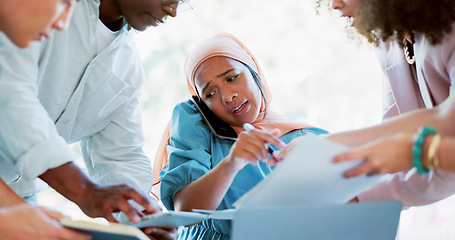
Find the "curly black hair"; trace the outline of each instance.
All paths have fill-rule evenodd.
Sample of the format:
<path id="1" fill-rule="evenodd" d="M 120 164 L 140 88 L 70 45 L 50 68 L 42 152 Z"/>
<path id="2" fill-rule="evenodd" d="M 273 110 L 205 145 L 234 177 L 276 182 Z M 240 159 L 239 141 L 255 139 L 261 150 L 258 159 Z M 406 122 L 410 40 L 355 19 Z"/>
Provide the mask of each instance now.
<path id="1" fill-rule="evenodd" d="M 402 39 L 405 34 L 420 33 L 425 35 L 433 44 L 440 42 L 444 35 L 452 31 L 452 25 L 455 20 L 455 0 L 363 0 L 359 7 L 358 13 L 355 27 L 359 33 L 366 37 L 369 41 L 377 44 L 380 41 L 384 41 L 390 38 L 395 39 Z"/>
<path id="2" fill-rule="evenodd" d="M 385 41 L 389 39 L 397 40 L 401 41 L 406 34 L 420 33 L 425 35 L 433 44 L 440 42 L 444 35 L 452 31 L 452 25 L 455 20 L 455 0 L 363 0 L 360 4 L 357 13 L 355 27 L 359 33 L 367 38 L 369 42 L 377 44 L 381 41 Z M 322 0 L 316 0 L 319 4 Z"/>

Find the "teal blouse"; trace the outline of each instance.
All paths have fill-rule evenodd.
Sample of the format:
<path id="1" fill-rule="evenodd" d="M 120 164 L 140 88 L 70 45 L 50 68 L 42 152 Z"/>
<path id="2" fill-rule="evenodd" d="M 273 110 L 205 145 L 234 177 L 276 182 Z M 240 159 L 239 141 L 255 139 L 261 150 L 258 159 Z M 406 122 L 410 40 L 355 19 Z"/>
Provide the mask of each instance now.
<path id="1" fill-rule="evenodd" d="M 174 197 L 177 192 L 208 172 L 222 160 L 228 154 L 233 143 L 233 141 L 219 139 L 213 136 L 194 105 L 190 100 L 177 105 L 174 109 L 170 126 L 170 141 L 167 149 L 169 156 L 168 166 L 160 172 L 161 186 L 161 193 L 162 201 L 168 210 L 174 210 Z M 267 166 L 266 162 L 261 162 L 256 166 L 249 164 L 239 171 L 226 194 L 220 204 L 217 210 L 229 209 L 234 202 L 267 176 L 272 171 L 273 167 Z M 203 239 L 220 240 L 229 239 L 231 234 L 230 220 L 217 220 L 209 219 L 193 226 L 184 228 L 181 232 L 178 239 Z M 297 137 L 305 135 L 314 135 L 327 134 L 328 132 L 319 128 L 309 127 L 311 128 L 300 129 L 292 131 L 279 138 L 286 143 Z"/>

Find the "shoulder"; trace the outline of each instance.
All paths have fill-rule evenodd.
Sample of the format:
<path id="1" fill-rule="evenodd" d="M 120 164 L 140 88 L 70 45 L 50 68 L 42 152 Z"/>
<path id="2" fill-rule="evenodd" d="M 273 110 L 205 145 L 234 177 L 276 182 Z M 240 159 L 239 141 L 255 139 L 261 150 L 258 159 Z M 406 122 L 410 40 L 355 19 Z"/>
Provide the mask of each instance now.
<path id="1" fill-rule="evenodd" d="M 182 118 L 201 119 L 203 119 L 202 118 L 199 113 L 194 104 L 191 100 L 187 100 L 177 104 L 174 108 L 173 113 L 173 118 L 175 117 Z"/>
<path id="2" fill-rule="evenodd" d="M 435 61 L 437 62 L 438 60 L 447 61 L 452 55 L 455 49 L 455 23 L 453 23 L 451 32 L 445 34 L 441 41 L 435 44 L 432 44 L 429 39 L 428 39 L 422 34 L 416 34 L 416 55 L 419 52 L 425 53 L 423 57 L 427 60 Z"/>
<path id="3" fill-rule="evenodd" d="M 213 136 L 210 130 L 195 107 L 190 100 L 180 103 L 175 106 L 169 126 L 170 147 L 167 148 L 169 154 L 175 158 L 175 154 L 180 155 L 189 150 L 203 150 L 204 154 L 209 152 L 209 148 L 213 140 Z"/>
<path id="4" fill-rule="evenodd" d="M 191 133 L 200 132 L 209 132 L 208 128 L 204 122 L 200 114 L 194 104 L 191 100 L 186 100 L 188 101 L 181 102 L 176 105 L 173 110 L 170 126 L 171 126 L 171 133 L 184 132 L 193 132 Z"/>

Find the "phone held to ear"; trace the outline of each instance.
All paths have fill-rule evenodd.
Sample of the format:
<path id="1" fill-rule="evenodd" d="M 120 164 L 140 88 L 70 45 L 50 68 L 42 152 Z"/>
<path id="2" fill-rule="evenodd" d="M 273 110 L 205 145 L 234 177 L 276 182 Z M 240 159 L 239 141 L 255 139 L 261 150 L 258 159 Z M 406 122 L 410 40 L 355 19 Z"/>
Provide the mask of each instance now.
<path id="1" fill-rule="evenodd" d="M 195 96 L 194 95 L 191 99 L 200 113 L 202 117 L 214 135 L 216 137 L 220 139 L 227 140 L 236 141 L 237 137 L 238 137 L 237 134 L 233 128 L 228 124 L 217 117 L 199 97 Z"/>

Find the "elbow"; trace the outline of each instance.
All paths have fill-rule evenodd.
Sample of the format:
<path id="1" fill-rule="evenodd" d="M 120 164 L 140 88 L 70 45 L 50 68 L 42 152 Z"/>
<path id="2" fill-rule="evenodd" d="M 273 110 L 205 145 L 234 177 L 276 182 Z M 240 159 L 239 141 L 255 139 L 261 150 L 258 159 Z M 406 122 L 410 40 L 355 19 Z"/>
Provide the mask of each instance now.
<path id="1" fill-rule="evenodd" d="M 174 197 L 174 210 L 177 211 L 185 211 L 190 212 L 192 211 L 192 207 L 189 205 L 187 201 L 185 201 L 185 197 L 183 195 L 182 197 L 181 191 L 180 191 L 176 193 Z"/>

